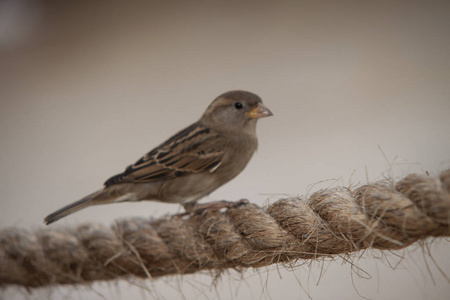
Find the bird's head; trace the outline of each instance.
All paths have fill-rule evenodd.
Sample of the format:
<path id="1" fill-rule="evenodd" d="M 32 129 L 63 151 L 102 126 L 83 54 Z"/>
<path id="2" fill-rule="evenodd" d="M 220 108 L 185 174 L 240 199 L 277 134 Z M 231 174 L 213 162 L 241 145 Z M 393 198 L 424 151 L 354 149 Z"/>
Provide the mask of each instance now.
<path id="1" fill-rule="evenodd" d="M 255 129 L 256 121 L 261 118 L 272 116 L 272 112 L 266 107 L 264 106 L 260 97 L 252 93 L 244 91 L 237 90 L 225 93 L 217 97 L 209 106 L 201 118 L 201 120 L 204 124 L 209 126 L 217 131 L 228 131 L 232 132 L 237 131 L 254 131 Z"/>

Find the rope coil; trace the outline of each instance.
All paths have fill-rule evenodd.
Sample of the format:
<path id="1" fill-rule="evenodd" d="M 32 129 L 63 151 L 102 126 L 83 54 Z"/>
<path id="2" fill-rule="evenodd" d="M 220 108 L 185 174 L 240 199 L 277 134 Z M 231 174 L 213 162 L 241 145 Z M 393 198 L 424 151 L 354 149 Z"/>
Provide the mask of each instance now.
<path id="1" fill-rule="evenodd" d="M 134 218 L 117 221 L 109 228 L 96 224 L 86 224 L 72 229 L 48 228 L 33 232 L 17 229 L 7 229 L 0 231 L 0 286 L 15 284 L 27 287 L 36 287 L 57 284 L 79 284 L 128 276 L 149 277 L 153 278 L 173 274 L 187 274 L 202 270 L 257 267 L 300 259 L 312 259 L 371 248 L 386 250 L 400 249 L 427 237 L 450 236 L 450 170 L 446 170 L 437 178 L 412 174 L 404 178 L 395 185 L 384 183 L 367 184 L 354 190 L 346 188 L 327 189 L 314 193 L 307 201 L 298 198 L 280 199 L 265 209 L 252 204 L 231 208 L 224 212 L 208 211 L 201 215 L 194 215 L 187 218 L 169 217 L 153 220 Z"/>

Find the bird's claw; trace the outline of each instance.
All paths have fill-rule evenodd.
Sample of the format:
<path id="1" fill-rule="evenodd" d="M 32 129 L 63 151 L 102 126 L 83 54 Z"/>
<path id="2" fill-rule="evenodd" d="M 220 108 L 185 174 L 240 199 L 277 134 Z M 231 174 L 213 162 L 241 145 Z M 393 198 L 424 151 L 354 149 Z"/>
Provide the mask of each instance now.
<path id="1" fill-rule="evenodd" d="M 233 208 L 239 207 L 239 206 L 248 204 L 250 202 L 246 199 L 240 199 L 242 200 L 234 201 L 230 201 L 224 200 L 212 202 L 205 203 L 201 204 L 197 204 L 193 210 L 188 212 L 188 211 L 175 215 L 178 217 L 183 217 L 189 215 L 203 215 L 207 212 L 212 211 L 218 211 L 224 208 L 228 209 Z"/>

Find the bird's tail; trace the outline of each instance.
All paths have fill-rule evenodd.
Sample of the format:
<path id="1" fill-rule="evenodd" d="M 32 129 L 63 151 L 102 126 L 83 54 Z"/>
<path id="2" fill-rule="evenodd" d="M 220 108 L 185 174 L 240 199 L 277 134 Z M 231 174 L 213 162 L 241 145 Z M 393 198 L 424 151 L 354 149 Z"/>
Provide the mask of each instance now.
<path id="1" fill-rule="evenodd" d="M 90 194 L 83 198 L 60 209 L 50 214 L 44 219 L 44 224 L 48 225 L 66 216 L 76 212 L 80 210 L 89 206 L 104 203 L 104 201 L 96 201 L 104 198 L 104 190 L 100 190 Z"/>

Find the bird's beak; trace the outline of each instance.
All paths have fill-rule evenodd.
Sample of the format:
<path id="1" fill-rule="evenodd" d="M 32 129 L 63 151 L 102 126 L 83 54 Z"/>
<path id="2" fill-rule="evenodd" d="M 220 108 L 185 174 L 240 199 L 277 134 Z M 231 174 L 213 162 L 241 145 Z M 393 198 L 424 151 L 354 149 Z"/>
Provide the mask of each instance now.
<path id="1" fill-rule="evenodd" d="M 273 114 L 270 110 L 261 103 L 259 103 L 259 104 L 254 107 L 253 107 L 251 111 L 247 112 L 247 115 L 251 118 L 257 119 L 267 117 L 274 115 Z"/>

